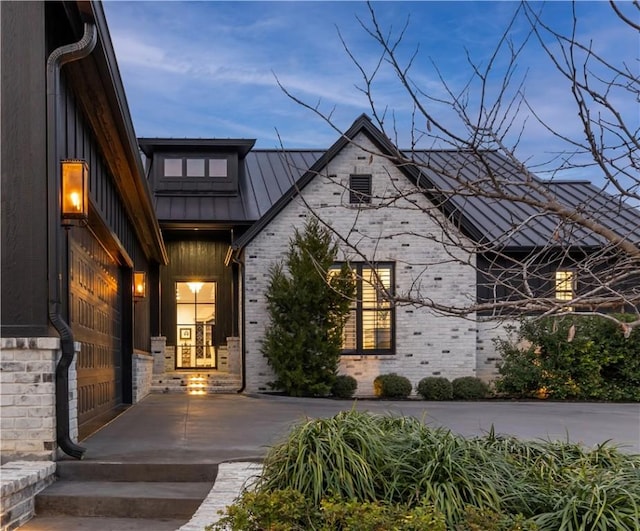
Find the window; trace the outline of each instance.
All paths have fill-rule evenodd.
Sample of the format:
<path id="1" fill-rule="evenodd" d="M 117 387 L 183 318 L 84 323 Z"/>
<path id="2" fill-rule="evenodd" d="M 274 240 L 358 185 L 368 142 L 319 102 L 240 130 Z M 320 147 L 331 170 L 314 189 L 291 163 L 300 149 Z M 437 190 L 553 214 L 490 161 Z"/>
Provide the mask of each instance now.
<path id="1" fill-rule="evenodd" d="M 350 195 L 350 204 L 367 204 L 371 202 L 371 188 L 372 176 L 364 174 L 351 174 L 349 183 Z"/>
<path id="2" fill-rule="evenodd" d="M 227 177 L 227 171 L 228 173 L 227 164 L 227 159 L 209 159 L 209 177 Z"/>
<path id="3" fill-rule="evenodd" d="M 215 368 L 216 363 L 214 339 L 214 333 L 216 306 L 216 282 L 191 281 L 191 282 L 176 282 L 176 367 L 181 369 L 206 367 Z"/>
<path id="4" fill-rule="evenodd" d="M 186 175 L 189 177 L 205 177 L 205 159 L 186 159 L 186 167 L 187 171 Z"/>
<path id="5" fill-rule="evenodd" d="M 558 270 L 555 274 L 555 296 L 558 301 L 570 301 L 574 299 L 575 295 L 575 272 L 570 270 Z"/>
<path id="6" fill-rule="evenodd" d="M 164 175 L 168 177 L 178 177 L 182 176 L 182 159 L 174 158 L 166 158 L 164 161 Z"/>
<path id="7" fill-rule="evenodd" d="M 351 264 L 356 283 L 356 299 L 352 304 L 350 315 L 343 331 L 343 354 L 391 354 L 394 347 L 394 309 L 388 297 L 393 294 L 394 281 L 393 276 L 393 264 L 379 264 L 372 268 L 368 265 L 362 264 Z"/>
<path id="8" fill-rule="evenodd" d="M 228 177 L 228 163 L 227 158 L 194 158 L 187 157 L 183 158 L 164 158 L 164 177 L 195 177 L 193 178 L 205 177 L 224 178 Z"/>

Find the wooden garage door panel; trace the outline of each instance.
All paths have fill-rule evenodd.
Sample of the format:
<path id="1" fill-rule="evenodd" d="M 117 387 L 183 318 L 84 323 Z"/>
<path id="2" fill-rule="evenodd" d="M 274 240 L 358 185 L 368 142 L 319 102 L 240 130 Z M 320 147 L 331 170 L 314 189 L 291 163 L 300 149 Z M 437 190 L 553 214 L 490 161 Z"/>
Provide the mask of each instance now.
<path id="1" fill-rule="evenodd" d="M 75 339 L 81 343 L 81 350 L 77 362 L 78 390 L 78 420 L 81 438 L 86 426 L 122 403 L 121 311 L 120 276 L 120 268 L 87 229 L 73 228 L 70 240 L 70 304 L 71 324 Z"/>

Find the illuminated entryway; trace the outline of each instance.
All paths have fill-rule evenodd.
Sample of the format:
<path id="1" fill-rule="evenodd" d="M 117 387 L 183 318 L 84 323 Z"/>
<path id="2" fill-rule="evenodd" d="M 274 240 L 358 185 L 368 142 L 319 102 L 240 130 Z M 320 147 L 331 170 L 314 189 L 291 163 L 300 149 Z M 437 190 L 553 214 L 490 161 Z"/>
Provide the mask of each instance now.
<path id="1" fill-rule="evenodd" d="M 187 369 L 217 368 L 214 339 L 214 333 L 216 309 L 216 282 L 189 281 L 176 283 L 177 346 L 176 351 L 176 368 Z"/>

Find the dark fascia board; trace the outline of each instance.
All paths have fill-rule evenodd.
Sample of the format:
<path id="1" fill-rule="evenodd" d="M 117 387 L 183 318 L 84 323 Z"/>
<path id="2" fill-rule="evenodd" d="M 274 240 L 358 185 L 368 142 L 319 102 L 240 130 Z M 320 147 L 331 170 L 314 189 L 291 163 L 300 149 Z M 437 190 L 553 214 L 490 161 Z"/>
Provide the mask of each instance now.
<path id="1" fill-rule="evenodd" d="M 82 68 L 82 73 L 95 73 L 100 79 L 100 83 L 111 110 L 111 118 L 116 127 L 119 148 L 118 161 L 123 157 L 129 170 L 123 175 L 118 171 L 113 171 L 116 185 L 146 255 L 163 265 L 168 263 L 168 256 L 152 202 L 151 190 L 145 175 L 137 145 L 137 141 L 103 8 L 99 1 L 76 0 L 76 5 L 83 22 L 90 22 L 96 25 L 99 37 L 96 48 L 89 58 L 80 61 L 81 66 L 72 63 L 67 67 Z M 96 135 L 105 155 L 105 159 L 109 159 L 109 150 L 116 149 L 112 142 L 108 142 L 108 135 L 102 138 Z M 81 102 L 91 110 L 92 97 L 84 97 Z M 106 160 L 108 164 L 117 162 Z"/>
<path id="2" fill-rule="evenodd" d="M 261 232 L 274 218 L 334 157 L 362 131 L 376 146 L 384 156 L 388 157 L 392 161 L 403 162 L 407 160 L 401 156 L 400 150 L 374 125 L 369 117 L 363 113 L 354 122 L 351 126 L 312 166 L 248 231 L 233 244 L 234 250 L 237 254 Z M 399 164 L 398 168 L 414 183 L 429 181 L 413 164 Z M 457 225 L 467 234 L 478 232 L 457 210 L 453 210 L 444 214 L 458 218 Z"/>
<path id="3" fill-rule="evenodd" d="M 138 138 L 138 145 L 145 155 L 150 158 L 157 152 L 196 152 L 200 153 L 205 152 L 236 152 L 240 158 L 244 158 L 251 150 L 255 144 L 256 139 L 206 139 L 200 138 L 192 139 L 186 138 L 182 139 L 168 138 Z"/>

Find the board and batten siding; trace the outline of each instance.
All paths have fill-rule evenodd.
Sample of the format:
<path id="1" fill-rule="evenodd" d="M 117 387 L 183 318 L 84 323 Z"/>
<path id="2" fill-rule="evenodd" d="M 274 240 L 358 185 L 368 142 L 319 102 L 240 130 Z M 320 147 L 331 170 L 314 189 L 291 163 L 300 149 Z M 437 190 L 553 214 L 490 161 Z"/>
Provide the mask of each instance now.
<path id="1" fill-rule="evenodd" d="M 475 258 L 454 247 L 447 247 L 427 238 L 419 238 L 408 233 L 421 234 L 440 233 L 439 225 L 424 212 L 432 207 L 423 195 L 413 197 L 420 209 L 399 203 L 397 208 L 375 208 L 376 196 L 388 195 L 394 189 L 409 185 L 407 178 L 382 156 L 368 156 L 376 148 L 362 133 L 334 157 L 325 169 L 305 187 L 302 193 L 308 206 L 343 236 L 351 234 L 350 241 L 359 240 L 358 248 L 370 261 L 395 262 L 395 293 L 407 293 L 419 281 L 423 295 L 443 304 L 465 302 L 476 293 Z M 408 377 L 414 386 L 424 377 L 438 375 L 452 378 L 476 374 L 476 330 L 473 314 L 469 319 L 439 316 L 425 307 L 398 306 L 395 315 L 395 355 L 346 355 L 341 358 L 340 373 L 354 376 L 358 382 L 357 396 L 373 395 L 373 381 L 376 376 L 393 372 Z M 302 229 L 310 210 L 300 198 L 296 196 L 245 248 L 244 320 L 247 391 L 267 391 L 274 375 L 261 352 L 261 345 L 269 320 L 266 297 L 270 266 L 284 257 L 295 228 Z M 348 182 L 350 174 L 372 174 L 373 208 L 355 208 L 349 204 Z M 348 249 L 342 247 L 338 260 L 357 260 Z M 414 264 L 431 263 L 427 270 Z M 453 262 L 451 253 L 460 260 Z"/>
<path id="2" fill-rule="evenodd" d="M 168 345 L 176 345 L 176 315 L 175 282 L 180 281 L 198 280 L 200 281 L 216 281 L 216 320 L 214 332 L 215 345 L 226 345 L 226 338 L 233 335 L 233 325 L 237 310 L 233 294 L 234 271 L 232 267 L 223 265 L 230 243 L 229 234 L 222 234 L 210 237 L 191 236 L 184 239 L 175 239 L 179 236 L 166 233 L 166 245 L 169 258 L 169 264 L 161 269 L 161 281 L 162 335 L 166 336 Z"/>

